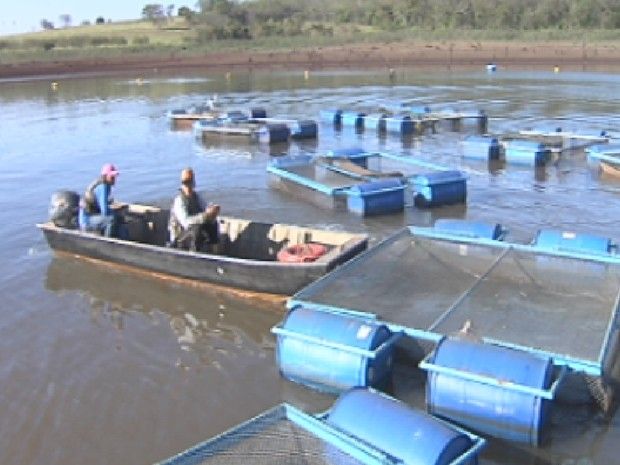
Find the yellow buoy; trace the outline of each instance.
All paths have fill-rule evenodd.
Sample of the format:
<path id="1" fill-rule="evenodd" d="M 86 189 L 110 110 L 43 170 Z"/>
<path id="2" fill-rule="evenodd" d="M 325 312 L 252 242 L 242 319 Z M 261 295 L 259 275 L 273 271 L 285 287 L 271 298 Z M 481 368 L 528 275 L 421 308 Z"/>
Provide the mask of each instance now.
<path id="1" fill-rule="evenodd" d="M 305 70 L 304 73 L 304 79 L 307 80 L 309 79 L 309 70 Z"/>
<path id="2" fill-rule="evenodd" d="M 58 87 L 58 82 L 54 81 L 52 82 L 51 82 L 50 86 L 52 90 L 56 90 Z"/>
<path id="3" fill-rule="evenodd" d="M 557 66 L 554 66 L 554 73 L 559 73 L 560 70 L 559 66 L 555 65 Z"/>

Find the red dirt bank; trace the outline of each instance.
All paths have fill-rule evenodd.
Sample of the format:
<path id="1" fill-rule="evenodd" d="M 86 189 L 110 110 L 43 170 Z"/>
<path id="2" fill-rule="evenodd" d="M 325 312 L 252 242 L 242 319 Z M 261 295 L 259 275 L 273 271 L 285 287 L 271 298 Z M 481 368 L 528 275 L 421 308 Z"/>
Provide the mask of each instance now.
<path id="1" fill-rule="evenodd" d="M 170 54 L 156 57 L 134 56 L 42 62 L 33 62 L 10 64 L 0 64 L 0 78 L 14 78 L 34 76 L 50 76 L 83 73 L 115 72 L 166 69 L 198 68 L 216 71 L 225 71 L 241 68 L 259 68 L 312 69 L 354 67 L 380 67 L 393 68 L 417 66 L 433 66 L 437 67 L 480 66 L 490 62 L 496 63 L 501 67 L 551 67 L 570 68 L 601 67 L 609 68 L 620 67 L 620 46 L 609 44 L 584 45 L 580 43 L 567 43 L 469 42 L 415 42 L 357 44 L 271 52 L 265 51 L 258 52 L 242 51 L 210 53 L 202 56 L 187 57 Z"/>

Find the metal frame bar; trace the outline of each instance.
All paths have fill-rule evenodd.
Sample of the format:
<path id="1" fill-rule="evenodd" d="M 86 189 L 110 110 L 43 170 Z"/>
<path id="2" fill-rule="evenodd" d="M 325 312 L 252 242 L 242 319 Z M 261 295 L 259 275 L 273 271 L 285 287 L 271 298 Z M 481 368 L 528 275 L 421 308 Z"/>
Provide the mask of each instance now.
<path id="1" fill-rule="evenodd" d="M 325 185 L 283 169 L 273 166 L 268 166 L 267 171 L 272 174 L 276 175 L 288 180 L 330 196 L 334 196 L 345 191 L 348 187 L 338 188 L 331 188 Z"/>
<path id="2" fill-rule="evenodd" d="M 318 337 L 305 335 L 300 333 L 284 329 L 281 324 L 279 324 L 271 328 L 272 333 L 278 336 L 283 336 L 292 338 L 322 346 L 365 357 L 370 359 L 374 359 L 396 342 L 404 335 L 401 333 L 394 333 L 374 350 L 363 349 L 348 345 L 337 343 L 324 339 Z"/>
<path id="3" fill-rule="evenodd" d="M 557 391 L 567 372 L 567 368 L 563 367 L 557 377 L 552 383 L 549 389 L 539 389 L 524 385 L 503 380 L 499 380 L 490 376 L 481 375 L 456 369 L 435 364 L 428 361 L 434 353 L 431 352 L 418 364 L 419 368 L 424 370 L 454 377 L 511 391 L 522 393 L 549 400 L 553 400 Z"/>

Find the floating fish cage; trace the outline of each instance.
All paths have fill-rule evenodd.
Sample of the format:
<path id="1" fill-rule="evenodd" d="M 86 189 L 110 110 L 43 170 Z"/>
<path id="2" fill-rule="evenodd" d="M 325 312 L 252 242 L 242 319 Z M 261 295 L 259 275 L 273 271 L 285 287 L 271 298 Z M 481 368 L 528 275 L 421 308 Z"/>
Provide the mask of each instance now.
<path id="1" fill-rule="evenodd" d="M 330 410 L 321 415 L 309 415 L 288 404 L 281 404 L 213 438 L 198 444 L 158 464 L 163 465 L 195 465 L 249 463 L 256 465 L 271 465 L 275 462 L 285 465 L 295 465 L 301 461 L 308 465 L 340 464 L 353 465 L 464 465 L 477 463 L 477 458 L 486 441 L 480 437 L 425 413 L 414 410 L 401 402 L 374 391 L 359 389 L 354 389 L 341 395 Z"/>
<path id="2" fill-rule="evenodd" d="M 406 157 L 383 152 L 366 152 L 360 149 L 352 149 L 348 151 L 344 150 L 330 152 L 324 157 L 319 157 L 319 162 L 328 169 L 359 179 L 378 182 L 385 177 L 399 179 L 408 186 L 415 206 L 427 208 L 466 202 L 466 176 L 458 170 L 451 170 L 446 167 L 414 158 Z M 385 181 L 385 186 L 389 183 L 393 181 Z"/>
<path id="3" fill-rule="evenodd" d="M 471 135 L 465 138 L 462 142 L 462 154 L 464 158 L 479 160 L 496 160 L 500 159 L 501 147 L 499 141 L 496 137 L 489 136 Z"/>
<path id="4" fill-rule="evenodd" d="M 391 374 L 394 345 L 400 334 L 394 334 L 383 324 L 371 320 L 312 309 L 307 309 L 299 306 L 290 309 L 283 323 L 273 328 L 272 332 L 277 335 L 276 358 L 280 373 L 287 379 L 321 390 L 336 392 L 359 386 L 364 387 L 385 385 Z"/>
<path id="5" fill-rule="evenodd" d="M 336 170 L 330 169 L 324 165 L 308 157 L 281 157 L 272 161 L 267 168 L 270 178 L 270 185 L 304 200 L 323 206 L 340 209 L 345 209 L 363 216 L 397 213 L 404 209 L 404 193 L 406 186 L 399 179 L 385 180 L 381 182 L 348 175 Z"/>
<path id="6" fill-rule="evenodd" d="M 195 123 L 193 127 L 195 136 L 203 140 L 207 140 L 211 137 L 237 137 L 245 138 L 253 142 L 258 142 L 268 144 L 287 142 L 291 136 L 291 132 L 288 126 L 283 123 L 270 123 L 264 124 L 248 122 L 248 120 L 236 119 L 242 117 L 238 115 L 230 115 L 226 119 L 220 120 L 200 120 Z"/>
<path id="7" fill-rule="evenodd" d="M 607 383 L 617 359 L 619 332 L 617 325 L 620 284 L 620 257 L 603 253 L 610 242 L 583 236 L 586 250 L 564 245 L 562 237 L 551 237 L 559 246 L 544 246 L 545 236 L 534 244 L 519 244 L 498 240 L 501 227 L 441 223 L 434 228 L 408 227 L 396 233 L 362 255 L 300 291 L 289 301 L 289 305 L 360 318 L 368 318 L 426 349 L 426 356 L 421 358 L 420 368 L 427 371 L 427 405 L 430 412 L 480 432 L 513 441 L 539 444 L 549 432 L 548 410 L 567 380 L 579 380 L 591 390 L 592 400 L 609 402 L 608 392 L 590 387 Z M 362 282 L 364 286 L 350 286 Z"/>
<path id="8" fill-rule="evenodd" d="M 544 144 L 536 141 L 515 139 L 515 140 L 504 141 L 502 144 L 504 148 L 504 158 L 507 164 L 518 164 L 534 166 L 544 166 L 551 161 L 552 157 L 550 148 Z"/>
<path id="9" fill-rule="evenodd" d="M 240 121 L 247 121 L 254 118 L 266 118 L 268 112 L 263 108 L 251 108 L 247 110 L 228 110 L 205 104 L 193 106 L 185 109 L 174 109 L 167 112 L 167 116 L 175 128 L 180 129 L 191 129 L 193 124 L 199 120 L 216 120 L 229 121 L 233 120 Z"/>

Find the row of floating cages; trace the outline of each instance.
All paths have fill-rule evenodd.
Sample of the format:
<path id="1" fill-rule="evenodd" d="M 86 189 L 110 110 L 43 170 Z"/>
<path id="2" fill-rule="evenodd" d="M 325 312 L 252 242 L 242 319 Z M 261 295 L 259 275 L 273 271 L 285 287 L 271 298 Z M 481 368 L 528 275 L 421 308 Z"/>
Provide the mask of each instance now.
<path id="1" fill-rule="evenodd" d="M 211 439 L 196 445 L 158 464 L 161 465 L 178 465 L 251 463 L 255 465 L 286 464 L 294 465 L 301 461 L 308 465 L 337 464 L 360 465 L 474 465 L 485 444 L 484 439 L 459 427 L 420 411 L 411 408 L 402 402 L 371 389 L 354 388 L 340 395 L 331 408 L 325 413 L 310 415 L 285 402 Z"/>
<path id="2" fill-rule="evenodd" d="M 488 125 L 488 116 L 482 111 L 475 113 L 463 113 L 450 110 L 432 112 L 429 107 L 406 107 L 393 112 L 377 112 L 369 113 L 337 109 L 321 110 L 320 115 L 321 121 L 339 127 L 350 127 L 360 130 L 375 131 L 380 134 L 387 133 L 405 135 L 420 134 L 429 129 L 435 130 L 437 123 L 448 120 L 453 130 L 460 130 L 465 119 L 474 119 L 477 123 L 478 132 L 486 133 Z"/>
<path id="3" fill-rule="evenodd" d="M 581 383 L 600 404 L 609 406 L 609 392 L 605 388 L 617 352 L 618 330 L 615 325 L 620 287 L 620 262 L 611 239 L 594 235 L 541 229 L 530 245 L 505 243 L 506 231 L 501 225 L 442 219 L 432 228 L 406 228 L 338 270 L 304 289 L 292 298 L 285 319 L 272 329 L 277 338 L 276 353 L 280 373 L 289 380 L 323 391 L 340 392 L 355 386 L 383 387 L 389 384 L 398 346 L 407 342 L 434 344 L 419 360 L 418 367 L 427 372 L 426 407 L 431 414 L 483 434 L 534 445 L 544 442 L 552 404 L 569 384 Z M 350 282 L 363 282 L 364 286 L 351 286 Z"/>
<path id="4" fill-rule="evenodd" d="M 318 134 L 318 127 L 315 121 L 271 118 L 258 118 L 250 119 L 242 115 L 229 115 L 225 118 L 197 120 L 193 125 L 194 136 L 205 141 L 209 136 L 239 136 L 248 138 L 252 141 L 268 144 L 287 142 L 291 139 L 299 140 L 304 139 L 316 139 Z"/>
<path id="5" fill-rule="evenodd" d="M 325 156 L 313 157 L 281 157 L 271 162 L 267 169 L 270 174 L 270 184 L 274 187 L 293 193 L 298 190 L 299 197 L 306 199 L 324 198 L 318 203 L 338 208 L 343 207 L 352 212 L 365 216 L 400 212 L 404 209 L 406 192 L 410 191 L 413 204 L 421 208 L 429 208 L 451 204 L 464 203 L 467 195 L 466 178 L 460 171 L 452 170 L 418 160 L 377 152 L 366 152 L 360 149 L 345 149 L 328 152 Z"/>

